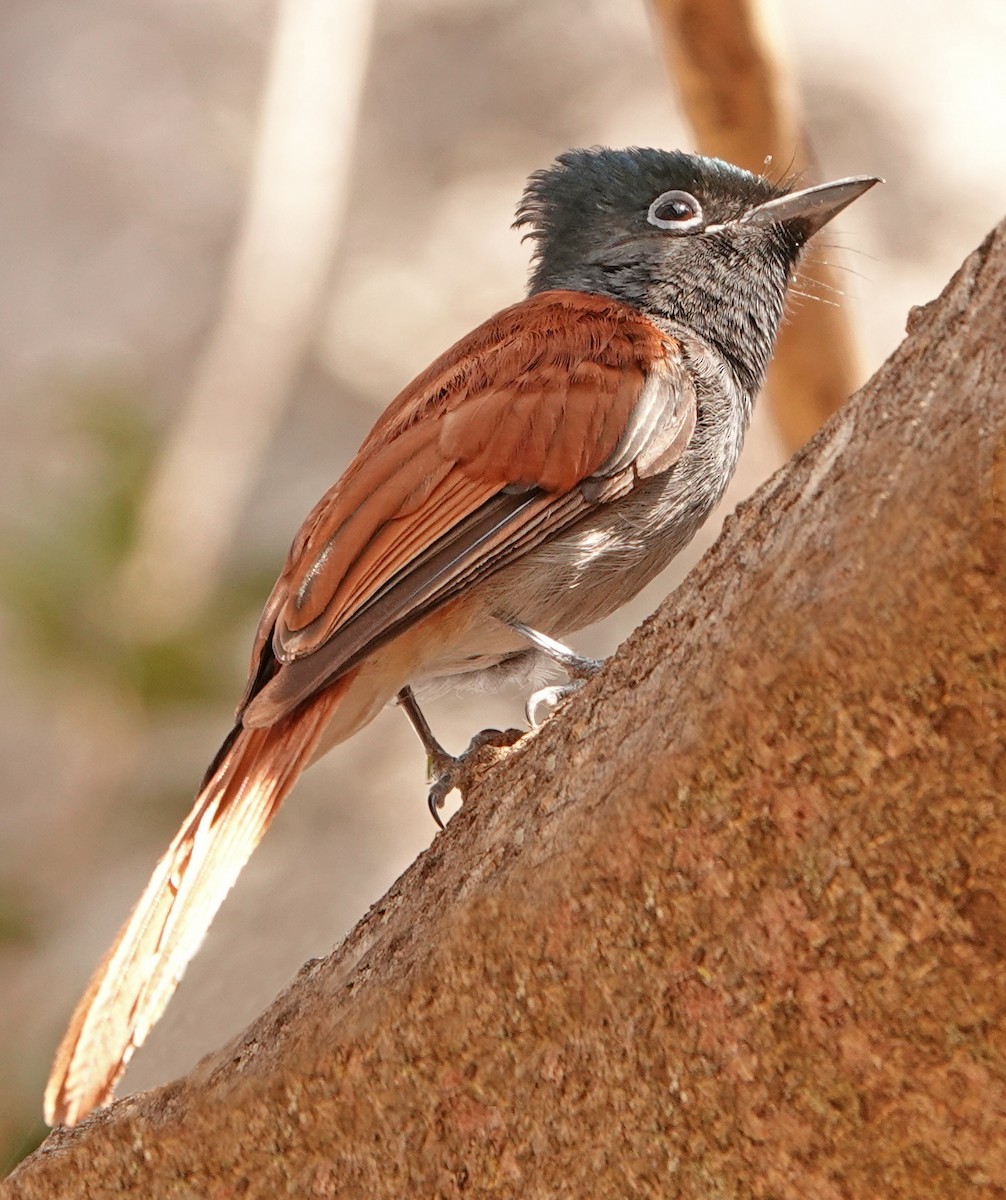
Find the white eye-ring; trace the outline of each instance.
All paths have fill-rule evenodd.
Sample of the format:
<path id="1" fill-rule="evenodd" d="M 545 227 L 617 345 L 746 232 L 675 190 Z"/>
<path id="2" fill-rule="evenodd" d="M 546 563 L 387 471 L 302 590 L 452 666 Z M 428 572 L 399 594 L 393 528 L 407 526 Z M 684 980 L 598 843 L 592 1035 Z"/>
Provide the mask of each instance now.
<path id="1" fill-rule="evenodd" d="M 701 206 L 695 197 L 685 191 L 673 190 L 662 194 L 649 206 L 647 221 L 656 227 L 679 233 L 688 232 L 702 227 L 704 223 Z"/>

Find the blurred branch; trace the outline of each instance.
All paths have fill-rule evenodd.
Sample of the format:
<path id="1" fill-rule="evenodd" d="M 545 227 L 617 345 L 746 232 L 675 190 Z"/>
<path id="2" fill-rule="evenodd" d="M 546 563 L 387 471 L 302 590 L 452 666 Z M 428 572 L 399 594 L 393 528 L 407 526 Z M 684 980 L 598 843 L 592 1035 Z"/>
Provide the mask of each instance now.
<path id="1" fill-rule="evenodd" d="M 773 20 L 777 15 L 773 0 L 650 0 L 668 70 L 702 150 L 753 171 L 762 171 L 766 157 L 772 156 L 784 163 L 805 157 L 792 69 L 785 52 L 783 35 Z"/>
<path id="2" fill-rule="evenodd" d="M 774 0 L 649 0 L 667 67 L 702 152 L 720 157 L 754 172 L 762 172 L 769 157 L 782 171 L 803 171 L 811 165 L 809 145 L 800 117 L 796 86 Z M 817 302 L 790 309 L 769 375 L 768 398 L 776 423 L 789 450 L 802 445 L 861 382 L 862 370 L 854 336 L 845 310 L 833 303 Z M 814 297 L 840 295 L 840 280 L 830 263 L 806 261 L 801 268 L 801 285 Z"/>
<path id="3" fill-rule="evenodd" d="M 190 622 L 212 593 L 247 496 L 287 402 L 315 326 L 341 222 L 372 21 L 373 0 L 280 0 L 256 153 L 245 214 L 228 275 L 220 320 L 197 366 L 192 390 L 166 445 L 141 516 L 136 546 L 121 575 L 122 616 L 135 634 L 147 639 L 165 637 Z"/>

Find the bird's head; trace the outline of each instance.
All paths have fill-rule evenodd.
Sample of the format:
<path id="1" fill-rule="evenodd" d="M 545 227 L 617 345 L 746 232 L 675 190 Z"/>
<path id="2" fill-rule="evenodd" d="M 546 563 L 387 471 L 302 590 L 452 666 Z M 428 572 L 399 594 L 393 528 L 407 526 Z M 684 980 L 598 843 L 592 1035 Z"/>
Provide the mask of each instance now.
<path id="1" fill-rule="evenodd" d="M 790 274 L 806 242 L 839 212 L 879 180 L 862 176 L 795 191 L 722 161 L 670 150 L 596 148 L 564 152 L 552 166 L 531 176 L 517 211 L 516 227 L 525 227 L 535 244 L 530 291 L 568 289 L 601 294 L 629 304 L 659 320 L 689 329 L 713 343 L 736 364 L 745 386 L 757 386 L 767 362 L 781 315 Z"/>

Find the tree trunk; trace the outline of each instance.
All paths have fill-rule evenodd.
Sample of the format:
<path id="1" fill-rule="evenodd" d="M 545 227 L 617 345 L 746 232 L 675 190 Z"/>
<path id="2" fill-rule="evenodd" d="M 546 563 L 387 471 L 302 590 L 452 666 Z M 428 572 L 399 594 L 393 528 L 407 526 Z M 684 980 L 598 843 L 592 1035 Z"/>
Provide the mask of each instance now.
<path id="1" fill-rule="evenodd" d="M 731 520 L 718 544 L 676 593 L 560 714 L 484 774 L 459 815 L 333 955 L 313 963 L 248 1031 L 175 1084 L 122 1101 L 71 1131 L 58 1130 L 7 1182 L 6 1197 L 201 1196 L 836 1198 L 1006 1195 L 1006 859 L 1003 653 L 1006 435 L 1006 224 L 965 263 L 940 300 L 912 315 L 908 340 L 855 400 Z"/>

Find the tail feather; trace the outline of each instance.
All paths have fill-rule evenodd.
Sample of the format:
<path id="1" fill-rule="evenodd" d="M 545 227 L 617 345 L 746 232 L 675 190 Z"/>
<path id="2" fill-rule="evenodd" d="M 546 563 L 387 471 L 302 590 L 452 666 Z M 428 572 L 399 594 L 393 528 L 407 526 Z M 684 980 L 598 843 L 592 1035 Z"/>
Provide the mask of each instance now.
<path id="1" fill-rule="evenodd" d="M 45 1094 L 44 1105 L 47 1124 L 74 1124 L 96 1106 L 107 1103 L 130 1058 L 164 1010 L 187 965 L 197 951 L 214 916 L 282 802 L 311 757 L 351 678 L 347 677 L 274 725 L 266 728 L 239 729 L 232 734 L 183 825 L 155 869 L 143 895 L 94 974 L 75 1011 L 57 1054 Z"/>

